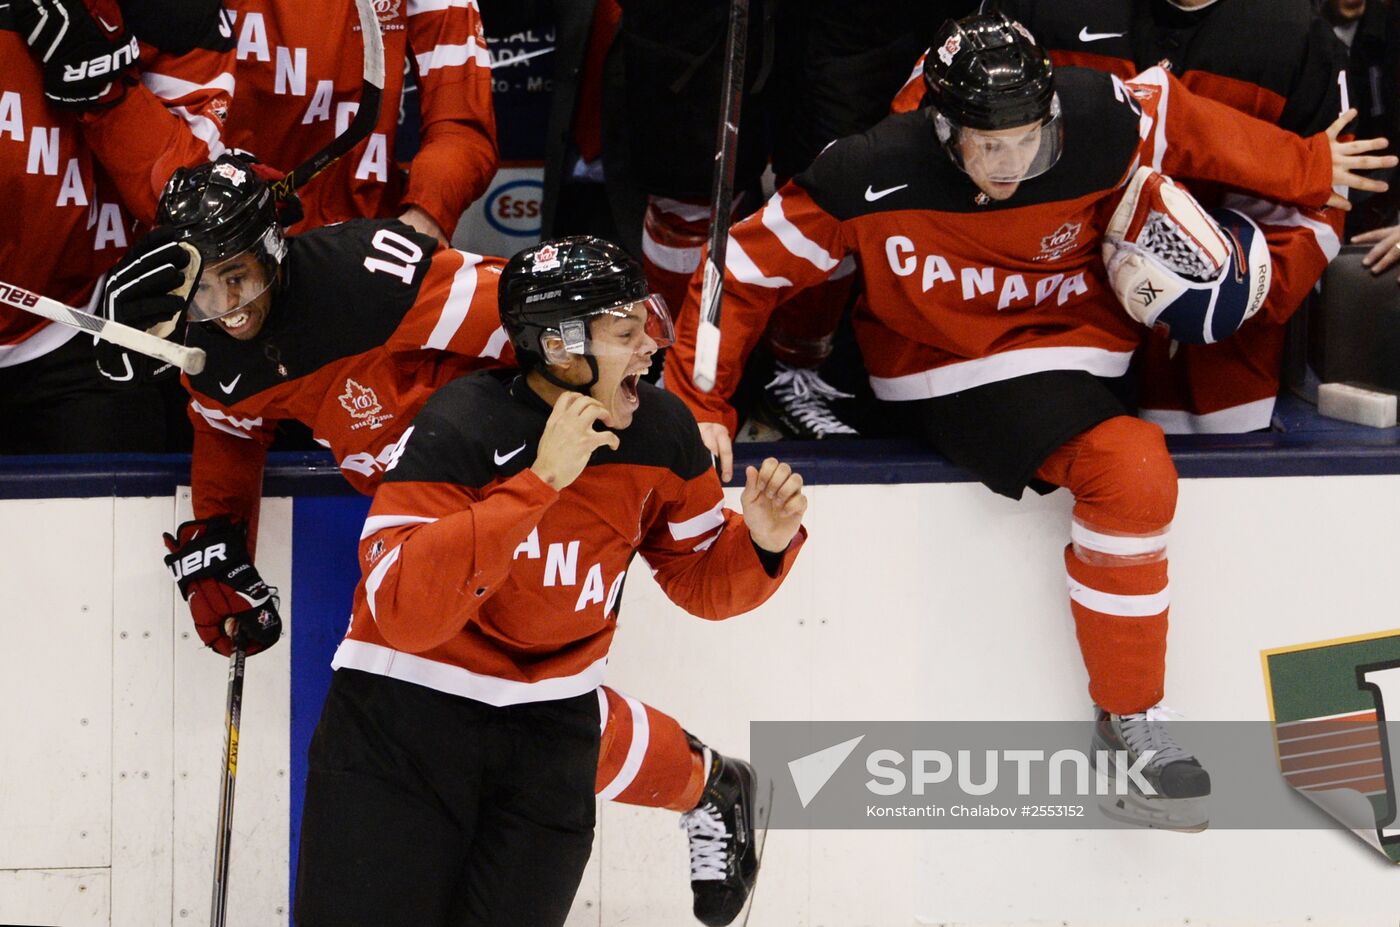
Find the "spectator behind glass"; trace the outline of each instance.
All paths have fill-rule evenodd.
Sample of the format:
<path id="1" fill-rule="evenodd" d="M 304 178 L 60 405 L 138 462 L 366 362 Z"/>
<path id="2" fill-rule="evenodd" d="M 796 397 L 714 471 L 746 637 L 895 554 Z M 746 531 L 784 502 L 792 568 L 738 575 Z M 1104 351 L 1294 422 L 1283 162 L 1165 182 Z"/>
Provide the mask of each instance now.
<path id="1" fill-rule="evenodd" d="M 13 104 L 0 109 L 0 181 L 9 213 L 27 217 L 23 223 L 7 223 L 0 235 L 0 279 L 68 304 L 90 308 L 98 279 L 127 251 L 135 222 L 151 222 L 163 180 L 178 166 L 197 164 L 223 151 L 222 124 L 234 87 L 228 25 L 218 0 L 43 0 L 55 23 L 65 14 L 69 27 L 45 66 L 25 38 L 34 34 L 37 44 L 52 37 L 24 26 L 42 7 L 0 7 L 0 84 Z M 95 368 L 91 339 L 78 331 L 17 310 L 0 307 L 0 453 L 160 452 L 167 449 L 164 403 L 156 386 L 124 388 L 101 377 Z M 127 45 L 133 35 L 140 41 L 139 63 L 109 81 L 73 93 L 54 77 L 69 63 Z M 95 15 L 108 25 L 99 30 Z"/>

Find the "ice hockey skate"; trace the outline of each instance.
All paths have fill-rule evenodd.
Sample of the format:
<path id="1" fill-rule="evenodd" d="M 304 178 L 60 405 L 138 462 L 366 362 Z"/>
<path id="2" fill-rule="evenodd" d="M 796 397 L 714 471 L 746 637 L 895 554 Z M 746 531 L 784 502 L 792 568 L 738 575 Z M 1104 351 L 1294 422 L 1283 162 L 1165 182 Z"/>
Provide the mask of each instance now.
<path id="1" fill-rule="evenodd" d="M 743 909 L 755 885 L 760 858 L 755 828 L 757 777 L 751 765 L 743 760 L 727 758 L 705 747 L 704 759 L 709 772 L 700 801 L 695 809 L 682 815 L 681 827 L 687 831 L 690 846 L 693 911 L 698 921 L 710 927 L 731 924 Z"/>
<path id="2" fill-rule="evenodd" d="M 1165 727 L 1166 711 L 1157 705 L 1140 714 L 1116 715 L 1096 707 L 1096 722 L 1091 744 L 1091 762 L 1097 770 L 1102 750 L 1111 755 L 1105 772 L 1109 785 L 1109 794 L 1099 797 L 1100 808 L 1105 815 L 1115 820 L 1152 828 L 1192 832 L 1204 831 L 1209 823 L 1206 803 L 1211 789 L 1209 775 L 1196 758 L 1174 741 Z M 1145 795 L 1130 778 L 1126 794 L 1118 794 L 1118 777 L 1135 764 L 1148 749 L 1156 752 L 1138 773 L 1156 794 Z M 1121 770 L 1111 757 L 1118 750 L 1128 754 Z"/>
<path id="3" fill-rule="evenodd" d="M 789 437 L 798 440 L 826 440 L 858 437 L 858 432 L 839 417 L 831 405 L 834 400 L 853 399 L 852 395 L 836 389 L 822 379 L 817 370 L 793 367 L 775 361 L 773 377 L 763 389 L 757 416 Z"/>

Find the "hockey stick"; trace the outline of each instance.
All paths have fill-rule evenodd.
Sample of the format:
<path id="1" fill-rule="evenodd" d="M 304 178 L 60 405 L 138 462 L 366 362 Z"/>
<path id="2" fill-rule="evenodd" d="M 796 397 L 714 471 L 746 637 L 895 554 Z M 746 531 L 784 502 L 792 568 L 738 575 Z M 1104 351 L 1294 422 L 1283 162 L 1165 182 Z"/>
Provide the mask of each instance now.
<path id="1" fill-rule="evenodd" d="M 232 819 L 235 793 L 245 656 L 242 648 L 235 648 L 230 660 L 226 707 L 226 737 L 218 819 L 211 908 L 210 927 L 224 927 L 227 911 L 227 895 Z"/>
<path id="2" fill-rule="evenodd" d="M 201 373 L 205 363 L 205 352 L 201 349 L 174 343 L 152 334 L 66 305 L 55 300 L 7 283 L 0 282 L 0 304 L 25 311 L 59 323 L 85 331 L 101 339 L 135 352 L 176 366 L 189 375 Z"/>
<path id="3" fill-rule="evenodd" d="M 363 74 L 359 105 L 353 118 L 344 131 L 303 163 L 270 185 L 278 201 L 290 199 L 291 195 L 368 136 L 378 121 L 384 83 L 384 57 L 382 37 L 377 16 L 373 7 L 373 0 L 354 0 L 361 29 L 363 45 Z"/>
<path id="4" fill-rule="evenodd" d="M 707 259 L 704 265 L 693 382 L 701 391 L 708 392 L 715 386 L 720 338 L 719 327 L 726 251 L 731 218 L 738 134 L 742 100 L 747 46 L 748 0 L 731 0 L 725 50 L 725 62 L 711 199 L 711 220 Z"/>

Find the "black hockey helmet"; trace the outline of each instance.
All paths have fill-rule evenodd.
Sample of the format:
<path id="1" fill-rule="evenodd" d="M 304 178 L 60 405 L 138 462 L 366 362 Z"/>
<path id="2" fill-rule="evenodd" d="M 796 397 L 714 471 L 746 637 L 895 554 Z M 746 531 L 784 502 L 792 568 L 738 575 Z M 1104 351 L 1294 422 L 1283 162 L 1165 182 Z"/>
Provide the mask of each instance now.
<path id="1" fill-rule="evenodd" d="M 156 224 L 176 229 L 181 239 L 196 247 L 203 260 L 203 272 L 190 311 L 190 320 L 207 322 L 244 306 L 271 285 L 287 248 L 278 216 L 276 199 L 271 187 L 252 169 L 253 158 L 227 152 L 212 162 L 175 170 L 165 187 L 158 204 Z M 263 266 L 263 285 L 232 292 L 220 277 L 220 270 L 248 253 Z"/>
<path id="2" fill-rule="evenodd" d="M 1062 143 L 1058 98 L 1055 92 L 1053 68 L 1050 59 L 1025 26 L 1000 12 L 971 15 L 960 20 L 948 20 L 939 30 L 925 58 L 923 76 L 926 91 L 924 103 L 930 109 L 939 139 L 958 165 L 965 168 L 958 138 L 963 131 L 992 132 L 1040 123 L 1042 130 L 1038 156 L 1020 177 L 1010 179 L 1027 179 L 1050 169 L 1058 159 Z"/>
<path id="3" fill-rule="evenodd" d="M 543 242 L 513 255 L 501 275 L 498 288 L 499 316 L 523 367 L 543 367 L 545 363 L 566 363 L 570 354 L 588 356 L 596 380 L 596 365 L 592 360 L 596 347 L 589 333 L 588 321 L 602 314 L 619 314 L 639 303 L 645 312 L 645 330 L 662 349 L 674 341 L 674 329 L 663 297 L 651 292 L 641 265 L 618 245 L 593 236 L 575 236 Z M 575 390 L 578 385 L 560 384 Z"/>

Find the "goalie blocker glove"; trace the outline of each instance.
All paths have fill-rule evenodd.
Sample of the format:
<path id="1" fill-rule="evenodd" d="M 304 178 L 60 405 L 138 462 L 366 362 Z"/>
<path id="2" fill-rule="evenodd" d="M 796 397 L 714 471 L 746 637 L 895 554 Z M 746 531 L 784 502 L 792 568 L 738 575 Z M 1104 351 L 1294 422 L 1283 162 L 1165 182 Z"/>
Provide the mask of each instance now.
<path id="1" fill-rule="evenodd" d="M 164 541 L 170 553 L 165 562 L 190 608 L 197 632 L 204 644 L 224 656 L 231 655 L 235 645 L 251 656 L 274 645 L 282 633 L 277 590 L 263 582 L 253 565 L 247 549 L 245 528 L 221 516 L 210 519 L 186 522 L 178 527 L 175 535 L 164 534 Z"/>
<path id="2" fill-rule="evenodd" d="M 114 105 L 124 97 L 129 81 L 134 81 L 134 68 L 139 57 L 139 42 L 121 23 L 112 24 L 89 12 L 82 0 L 11 0 L 10 5 L 15 27 L 42 68 L 45 98 L 56 107 L 74 109 L 99 109 Z"/>
<path id="3" fill-rule="evenodd" d="M 1165 325 L 1174 341 L 1211 344 L 1231 335 L 1262 306 L 1271 286 L 1271 260 L 1264 234 L 1251 219 L 1231 209 L 1205 210 L 1185 189 L 1147 167 L 1138 168 L 1104 234 L 1102 253 L 1110 284 L 1127 313 L 1147 326 Z"/>
<path id="4" fill-rule="evenodd" d="M 158 228 L 139 242 L 107 276 L 98 310 L 104 319 L 143 330 L 175 342 L 183 343 L 186 323 L 186 311 L 201 264 L 198 251 L 177 241 L 177 229 Z M 98 340 L 94 349 L 99 373 L 113 382 L 132 385 L 157 381 L 179 373 L 174 365 L 145 356 L 104 340 Z"/>

